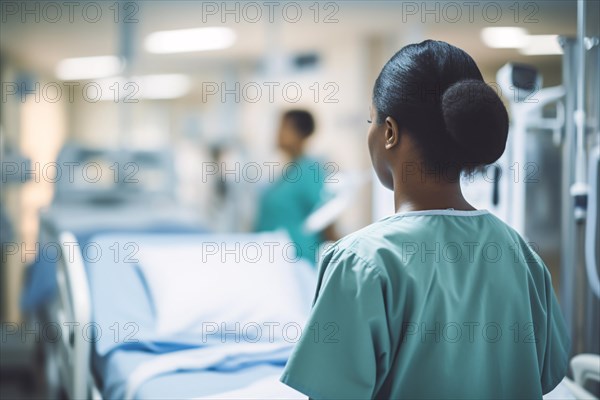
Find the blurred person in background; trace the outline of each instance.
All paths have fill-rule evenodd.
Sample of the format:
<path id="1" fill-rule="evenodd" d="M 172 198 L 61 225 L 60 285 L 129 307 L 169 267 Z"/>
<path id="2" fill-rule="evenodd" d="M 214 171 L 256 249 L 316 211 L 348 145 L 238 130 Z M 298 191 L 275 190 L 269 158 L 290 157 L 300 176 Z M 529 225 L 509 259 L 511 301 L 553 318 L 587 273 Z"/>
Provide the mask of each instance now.
<path id="1" fill-rule="evenodd" d="M 315 123 L 312 114 L 305 110 L 290 110 L 283 114 L 279 127 L 278 136 L 278 146 L 291 164 L 286 165 L 281 176 L 271 185 L 267 188 L 260 198 L 255 226 L 255 231 L 270 231 L 280 229 L 285 229 L 296 246 L 297 257 L 301 257 L 315 264 L 320 245 L 326 241 L 337 239 L 332 225 L 321 232 L 310 232 L 304 229 L 304 224 L 309 215 L 321 205 L 323 200 L 325 174 L 321 170 L 322 163 L 315 158 L 306 155 L 305 151 L 306 143 L 315 130 Z"/>

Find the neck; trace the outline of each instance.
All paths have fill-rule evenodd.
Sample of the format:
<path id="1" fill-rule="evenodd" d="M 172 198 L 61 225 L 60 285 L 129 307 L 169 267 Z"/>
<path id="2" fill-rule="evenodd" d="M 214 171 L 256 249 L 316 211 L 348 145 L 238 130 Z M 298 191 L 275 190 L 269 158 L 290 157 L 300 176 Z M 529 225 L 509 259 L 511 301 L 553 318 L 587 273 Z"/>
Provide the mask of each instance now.
<path id="1" fill-rule="evenodd" d="M 419 173 L 404 177 L 394 176 L 394 199 L 396 212 L 414 211 L 452 208 L 458 210 L 476 210 L 465 199 L 461 190 L 459 178 L 453 179 L 442 178 L 438 175 L 421 175 L 420 170 Z"/>
<path id="2" fill-rule="evenodd" d="M 295 160 L 301 157 L 304 153 L 302 148 L 297 148 L 299 149 L 288 149 L 286 152 L 288 156 L 291 160 Z"/>

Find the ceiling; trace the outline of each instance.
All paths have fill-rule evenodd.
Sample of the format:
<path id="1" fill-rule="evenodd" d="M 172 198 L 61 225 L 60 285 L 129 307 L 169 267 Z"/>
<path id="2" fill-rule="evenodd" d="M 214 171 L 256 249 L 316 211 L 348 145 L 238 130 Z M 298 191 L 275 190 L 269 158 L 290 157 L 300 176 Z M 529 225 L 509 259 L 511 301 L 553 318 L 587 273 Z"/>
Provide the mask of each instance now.
<path id="1" fill-rule="evenodd" d="M 441 39 L 457 45 L 471 54 L 483 69 L 503 64 L 507 59 L 540 63 L 558 63 L 558 56 L 521 56 L 513 49 L 489 49 L 480 40 L 480 30 L 486 26 L 522 26 L 532 34 L 549 34 L 576 35 L 576 1 L 561 1 L 515 2 L 511 1 L 478 1 L 470 19 L 468 2 L 430 2 L 425 6 L 423 2 L 373 1 L 341 1 L 320 4 L 319 22 L 315 24 L 313 11 L 309 8 L 313 2 L 302 2 L 303 17 L 297 23 L 288 22 L 282 17 L 284 1 L 273 12 L 273 22 L 269 22 L 268 7 L 261 7 L 262 15 L 256 24 L 243 19 L 254 19 L 255 12 L 249 8 L 242 13 L 243 2 L 228 3 L 230 7 L 240 6 L 240 20 L 236 23 L 234 14 L 225 15 L 226 21 L 222 23 L 220 14 L 211 15 L 205 11 L 208 3 L 220 6 L 222 2 L 173 1 L 138 1 L 139 9 L 130 8 L 121 10 L 121 17 L 132 11 L 137 22 L 129 24 L 138 72 L 149 73 L 175 73 L 213 69 L 231 63 L 260 60 L 271 49 L 284 49 L 286 53 L 313 50 L 333 51 L 339 45 L 350 40 L 358 41 L 366 37 L 380 36 L 397 39 L 399 44 L 426 38 Z M 123 24 L 115 23 L 114 9 L 110 9 L 113 2 L 94 2 L 101 5 L 102 17 L 94 24 L 83 19 L 83 9 L 87 3 L 80 2 L 81 7 L 74 9 L 72 23 L 69 19 L 67 7 L 62 9 L 62 16 L 56 24 L 50 21 L 55 15 L 49 8 L 45 17 L 40 9 L 40 20 L 36 22 L 35 15 L 8 14 L 4 6 L 0 31 L 0 48 L 3 56 L 37 73 L 53 76 L 54 67 L 62 58 L 100 55 L 119 54 L 120 36 Z M 239 36 L 236 44 L 230 49 L 197 53 L 162 55 L 148 54 L 143 48 L 143 39 L 153 31 L 198 27 L 203 26 L 231 26 Z M 26 7 L 42 7 L 43 2 L 12 2 Z M 421 7 L 438 7 L 439 21 L 435 22 L 436 14 L 425 14 L 427 10 Z M 336 22 L 324 24 L 323 20 L 328 13 L 335 11 Z M 497 22 L 493 22 L 498 6 L 503 14 Z M 461 15 L 457 22 L 450 21 L 457 18 L 456 5 L 461 7 Z M 515 3 L 519 6 L 519 14 L 515 15 Z M 93 16 L 95 11 L 91 7 L 87 12 Z M 411 5 L 419 7 L 415 15 Z M 291 8 L 288 15 L 294 15 Z"/>

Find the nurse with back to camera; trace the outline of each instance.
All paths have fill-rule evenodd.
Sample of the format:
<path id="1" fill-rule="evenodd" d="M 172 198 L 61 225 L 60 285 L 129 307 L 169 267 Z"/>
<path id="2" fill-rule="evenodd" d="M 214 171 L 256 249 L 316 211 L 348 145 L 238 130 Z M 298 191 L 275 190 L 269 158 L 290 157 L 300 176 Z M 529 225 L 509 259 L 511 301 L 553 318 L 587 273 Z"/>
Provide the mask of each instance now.
<path id="1" fill-rule="evenodd" d="M 311 315 L 280 380 L 314 399 L 485 398 L 540 398 L 560 383 L 567 369 L 570 342 L 546 266 L 517 232 L 485 210 L 477 210 L 462 197 L 459 174 L 496 162 L 504 151 L 508 132 L 508 114 L 498 95 L 486 85 L 474 60 L 464 51 L 445 42 L 429 40 L 404 47 L 385 65 L 374 85 L 368 145 L 376 175 L 385 186 L 393 191 L 396 213 L 339 240 L 321 259 L 316 293 Z"/>

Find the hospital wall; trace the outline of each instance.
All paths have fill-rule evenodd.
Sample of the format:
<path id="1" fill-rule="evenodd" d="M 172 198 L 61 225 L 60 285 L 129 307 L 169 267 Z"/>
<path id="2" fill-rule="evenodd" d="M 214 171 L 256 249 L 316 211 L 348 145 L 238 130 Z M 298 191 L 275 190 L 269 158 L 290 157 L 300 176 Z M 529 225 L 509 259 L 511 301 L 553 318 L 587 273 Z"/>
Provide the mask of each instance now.
<path id="1" fill-rule="evenodd" d="M 8 321 L 16 321 L 20 319 L 19 298 L 24 279 L 25 266 L 35 260 L 39 223 L 39 210 L 51 202 L 53 190 L 53 183 L 42 177 L 42 168 L 56 161 L 57 155 L 68 133 L 67 111 L 70 106 L 65 98 L 55 100 L 40 96 L 31 96 L 23 102 L 20 98 L 0 102 L 1 121 L 5 138 L 4 146 L 10 145 L 16 147 L 31 160 L 31 173 L 27 175 L 28 180 L 22 179 L 22 185 L 12 185 L 2 182 L 2 200 L 12 220 L 15 233 L 15 242 L 24 250 L 14 254 L 2 254 L 4 267 L 3 276 L 0 277 L 2 298 L 2 313 Z M 26 77 L 17 61 L 4 59 L 2 65 L 3 82 L 18 82 Z M 44 76 L 28 77 L 34 81 L 39 82 L 41 86 L 49 82 L 54 82 L 52 77 Z"/>

